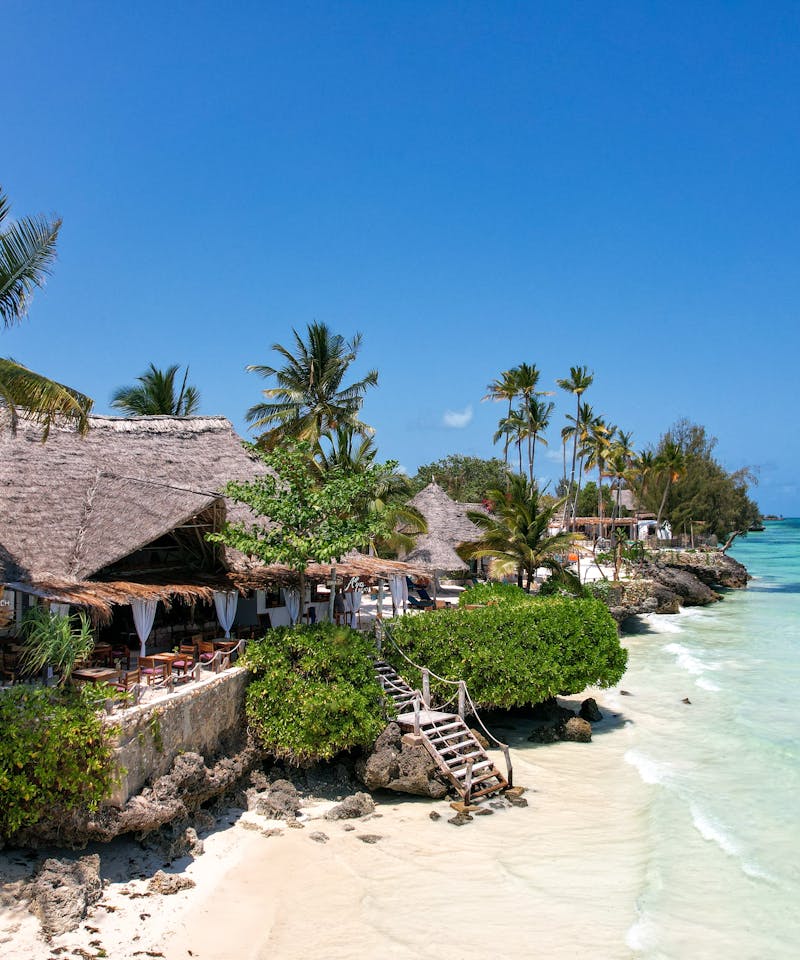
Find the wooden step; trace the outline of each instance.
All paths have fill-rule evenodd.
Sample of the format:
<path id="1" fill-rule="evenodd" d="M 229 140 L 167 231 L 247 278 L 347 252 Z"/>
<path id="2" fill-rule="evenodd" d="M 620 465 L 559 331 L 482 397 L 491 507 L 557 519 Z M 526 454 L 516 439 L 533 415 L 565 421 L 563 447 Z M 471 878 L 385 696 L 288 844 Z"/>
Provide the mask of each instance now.
<path id="1" fill-rule="evenodd" d="M 449 768 L 452 769 L 460 765 L 465 764 L 477 757 L 485 756 L 481 750 L 468 754 L 455 756 L 445 760 Z"/>
<path id="2" fill-rule="evenodd" d="M 458 751 L 468 747 L 470 748 L 474 747 L 480 750 L 480 746 L 475 740 L 468 739 L 437 750 L 440 756 L 445 757 L 446 754 L 455 754 L 458 756 L 463 756 L 463 754 L 458 754 Z"/>
<path id="3" fill-rule="evenodd" d="M 425 723 L 421 725 L 427 735 L 442 734 L 449 730 L 453 730 L 457 728 L 464 728 L 460 720 L 457 721 L 441 724 L 434 722 Z"/>
<path id="4" fill-rule="evenodd" d="M 486 768 L 487 767 L 494 767 L 492 760 L 487 759 L 487 760 L 474 764 L 472 768 L 473 773 Z M 454 770 L 452 771 L 455 776 L 461 778 L 462 776 L 466 777 L 466 766 L 462 769 Z M 476 778 L 475 780 L 472 782 L 476 782 Z"/>
<path id="5" fill-rule="evenodd" d="M 467 739 L 458 744 L 451 744 L 455 746 L 460 746 L 469 742 L 471 738 L 467 730 L 457 730 L 459 731 L 438 737 L 428 736 L 432 743 L 436 744 L 443 743 L 447 743 L 457 737 L 466 737 Z"/>
<path id="6" fill-rule="evenodd" d="M 471 792 L 471 801 L 494 793 L 502 792 L 507 787 L 507 783 L 502 776 L 498 775 L 499 783 L 496 785 L 491 785 L 480 790 Z"/>

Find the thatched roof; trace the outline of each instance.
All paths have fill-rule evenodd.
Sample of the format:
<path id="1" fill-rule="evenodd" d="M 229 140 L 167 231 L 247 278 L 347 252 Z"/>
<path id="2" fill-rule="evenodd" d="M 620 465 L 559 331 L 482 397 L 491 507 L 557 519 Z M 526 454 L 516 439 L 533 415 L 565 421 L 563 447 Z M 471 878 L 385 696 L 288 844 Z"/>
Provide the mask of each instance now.
<path id="1" fill-rule="evenodd" d="M 40 428 L 24 420 L 15 435 L 0 421 L 0 544 L 7 559 L 13 561 L 23 580 L 47 579 L 84 580 L 203 512 L 219 499 L 224 485 L 231 479 L 250 479 L 267 469 L 246 451 L 229 421 L 222 417 L 151 417 L 123 418 L 92 416 L 87 436 L 81 438 L 71 426 L 53 429 L 43 445 Z"/>
<path id="2" fill-rule="evenodd" d="M 405 558 L 407 562 L 421 565 L 431 571 L 463 571 L 469 568 L 456 552 L 456 547 L 465 542 L 472 542 L 480 538 L 480 529 L 466 517 L 469 510 L 486 511 L 481 504 L 462 504 L 452 500 L 438 484 L 431 482 L 408 502 L 425 517 L 429 532 L 417 536 L 414 549 Z"/>
<path id="3" fill-rule="evenodd" d="M 271 581 L 286 582 L 296 576 L 287 567 L 258 567 L 234 550 L 222 550 L 222 567 L 214 575 L 184 570 L 138 571 L 123 581 L 106 569 L 185 525 L 190 531 L 213 519 L 252 520 L 248 509 L 225 499 L 221 492 L 228 481 L 251 479 L 266 472 L 266 465 L 247 451 L 229 421 L 222 417 L 90 417 L 89 432 L 81 438 L 71 426 L 52 429 L 45 445 L 41 441 L 41 429 L 24 419 L 13 436 L 0 411 L 0 583 L 44 598 L 93 608 L 102 617 L 109 616 L 111 605 L 142 599 L 210 600 L 215 589 L 253 589 Z M 420 572 L 404 565 L 353 554 L 337 566 L 341 575 L 369 579 L 392 572 Z M 308 576 L 322 579 L 330 576 L 330 565 L 311 565 Z"/>

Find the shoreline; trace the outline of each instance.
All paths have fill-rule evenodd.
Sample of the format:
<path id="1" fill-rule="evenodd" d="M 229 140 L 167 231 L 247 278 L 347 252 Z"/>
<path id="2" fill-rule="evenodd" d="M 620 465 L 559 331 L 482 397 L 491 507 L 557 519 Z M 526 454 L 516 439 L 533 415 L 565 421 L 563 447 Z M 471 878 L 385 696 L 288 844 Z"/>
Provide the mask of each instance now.
<path id="1" fill-rule="evenodd" d="M 526 788 L 527 807 L 505 808 L 456 829 L 446 821 L 453 813 L 449 803 L 391 795 L 376 797 L 376 814 L 356 821 L 317 820 L 332 803 L 323 801 L 308 809 L 304 829 L 293 829 L 232 808 L 203 839 L 206 851 L 194 860 L 177 861 L 165 869 L 163 858 L 142 849 L 135 840 L 120 838 L 101 851 L 103 875 L 121 879 L 131 872 L 150 876 L 158 869 L 175 870 L 195 881 L 196 887 L 162 899 L 158 894 L 140 898 L 147 881 L 114 879 L 81 927 L 46 944 L 38 934 L 38 921 L 21 906 L 0 926 L 0 945 L 8 960 L 51 956 L 51 946 L 79 948 L 125 960 L 151 950 L 173 959 L 212 958 L 307 957 L 310 952 L 327 958 L 406 957 L 410 948 L 429 956 L 446 949 L 463 960 L 484 956 L 487 936 L 511 950 L 522 951 L 533 942 L 559 960 L 588 949 L 608 960 L 632 957 L 625 939 L 636 919 L 634 905 L 643 883 L 643 850 L 646 840 L 648 789 L 632 766 L 622 761 L 633 732 L 624 715 L 617 717 L 615 691 L 590 690 L 604 714 L 590 745 L 565 742 L 543 746 L 527 742 L 532 723 L 517 721 L 502 733 L 511 740 L 516 782 Z M 609 843 L 624 853 L 611 873 L 607 873 Z M 280 836 L 266 836 L 244 824 L 283 830 Z M 317 830 L 328 835 L 323 844 L 310 837 Z M 561 698 L 564 705 L 579 707 L 579 698 Z M 370 834 L 381 837 L 372 844 L 359 838 Z M 575 904 L 580 903 L 581 923 L 575 923 Z M 15 852 L 0 853 L 4 867 Z"/>

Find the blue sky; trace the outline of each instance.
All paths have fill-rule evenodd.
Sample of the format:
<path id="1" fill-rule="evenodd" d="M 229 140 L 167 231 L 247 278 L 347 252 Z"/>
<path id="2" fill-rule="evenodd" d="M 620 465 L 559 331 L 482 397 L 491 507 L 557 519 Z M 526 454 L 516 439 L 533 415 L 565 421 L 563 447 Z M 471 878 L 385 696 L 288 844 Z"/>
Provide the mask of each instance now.
<path id="1" fill-rule="evenodd" d="M 318 319 L 347 335 L 363 332 L 362 369 L 378 366 L 382 382 L 365 404 L 364 418 L 375 426 L 382 453 L 409 469 L 452 452 L 489 456 L 499 407 L 480 400 L 490 379 L 521 360 L 537 364 L 546 387 L 580 363 L 595 370 L 595 384 L 585 398 L 644 447 L 682 415 L 704 424 L 719 439 L 718 456 L 727 467 L 759 467 L 757 498 L 764 510 L 800 514 L 799 454 L 794 415 L 799 356 L 800 154 L 800 6 L 788 3 L 150 3 L 131 4 L 5 0 L 3 18 L 6 91 L 0 177 L 17 213 L 58 212 L 64 219 L 57 270 L 23 326 L 1 334 L 0 351 L 93 395 L 97 412 L 108 412 L 111 392 L 155 364 L 189 363 L 206 412 L 225 414 L 245 433 L 244 411 L 259 399 L 260 381 L 244 365 L 271 362 L 270 344 L 290 341 L 291 329 Z M 555 455 L 567 398 L 558 397 L 549 448 Z M 541 474 L 555 477 L 561 468 L 540 454 Z"/>

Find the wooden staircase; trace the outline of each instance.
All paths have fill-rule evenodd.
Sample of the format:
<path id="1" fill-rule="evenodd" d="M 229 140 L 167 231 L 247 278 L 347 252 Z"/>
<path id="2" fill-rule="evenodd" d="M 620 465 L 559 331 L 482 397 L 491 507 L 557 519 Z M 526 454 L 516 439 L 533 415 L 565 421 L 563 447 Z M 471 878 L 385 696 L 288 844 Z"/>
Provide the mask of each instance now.
<path id="1" fill-rule="evenodd" d="M 383 661 L 377 661 L 375 667 L 377 675 L 387 699 L 394 706 L 396 721 L 405 732 L 418 735 L 422 743 L 460 796 L 469 802 L 490 796 L 508 788 L 508 782 L 468 727 L 463 718 L 456 714 L 436 711 L 422 708 L 415 712 L 415 700 L 418 695 L 391 666 Z"/>

